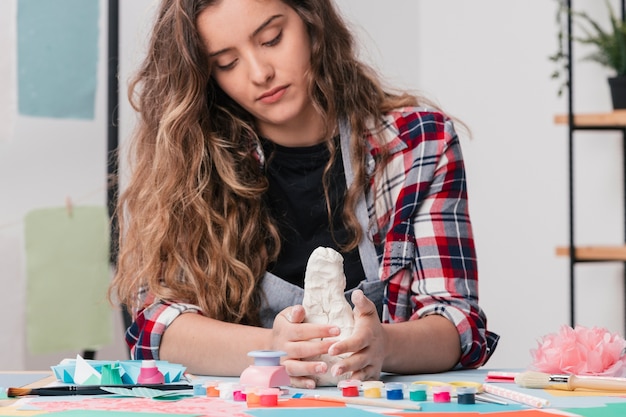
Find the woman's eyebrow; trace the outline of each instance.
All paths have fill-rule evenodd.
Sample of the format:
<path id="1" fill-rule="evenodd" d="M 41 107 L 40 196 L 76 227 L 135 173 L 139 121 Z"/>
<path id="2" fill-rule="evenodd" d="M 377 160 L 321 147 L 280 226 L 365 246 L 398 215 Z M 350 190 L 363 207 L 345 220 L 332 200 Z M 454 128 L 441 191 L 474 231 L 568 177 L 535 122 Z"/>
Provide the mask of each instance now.
<path id="1" fill-rule="evenodd" d="M 282 14 L 279 14 L 271 16 L 266 20 L 251 34 L 251 38 L 257 35 L 274 20 L 283 16 Z M 209 58 L 212 58 L 223 53 L 228 51 L 228 50 L 232 49 L 231 47 L 227 47 L 217 51 L 209 53 Z"/>
<path id="2" fill-rule="evenodd" d="M 264 22 L 252 33 L 251 37 L 253 37 L 255 36 L 271 23 L 273 21 L 278 18 L 282 17 L 284 15 L 278 14 L 270 17 Z"/>

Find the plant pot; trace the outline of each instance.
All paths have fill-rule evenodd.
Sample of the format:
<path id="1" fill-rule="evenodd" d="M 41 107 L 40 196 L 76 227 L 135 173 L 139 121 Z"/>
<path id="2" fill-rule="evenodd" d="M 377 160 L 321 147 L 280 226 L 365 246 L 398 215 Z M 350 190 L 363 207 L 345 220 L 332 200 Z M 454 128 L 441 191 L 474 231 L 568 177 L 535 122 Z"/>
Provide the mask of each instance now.
<path id="1" fill-rule="evenodd" d="M 608 79 L 609 84 L 610 88 L 613 106 L 613 109 L 626 109 L 626 76 L 616 76 Z"/>

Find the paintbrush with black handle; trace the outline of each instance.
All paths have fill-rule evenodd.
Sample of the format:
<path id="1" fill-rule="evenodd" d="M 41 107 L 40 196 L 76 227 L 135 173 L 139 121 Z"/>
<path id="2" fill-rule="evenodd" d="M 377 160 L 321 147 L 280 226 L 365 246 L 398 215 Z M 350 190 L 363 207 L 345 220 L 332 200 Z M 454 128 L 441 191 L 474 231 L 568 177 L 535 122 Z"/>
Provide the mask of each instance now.
<path id="1" fill-rule="evenodd" d="M 7 388 L 7 397 L 19 397 L 31 395 L 46 396 L 90 395 L 111 395 L 112 393 L 103 388 L 122 388 L 131 389 L 140 387 L 166 391 L 174 391 L 193 390 L 192 386 L 188 384 L 141 384 L 137 385 L 133 384 L 120 384 L 116 385 L 83 385 L 59 386 L 36 388 Z"/>

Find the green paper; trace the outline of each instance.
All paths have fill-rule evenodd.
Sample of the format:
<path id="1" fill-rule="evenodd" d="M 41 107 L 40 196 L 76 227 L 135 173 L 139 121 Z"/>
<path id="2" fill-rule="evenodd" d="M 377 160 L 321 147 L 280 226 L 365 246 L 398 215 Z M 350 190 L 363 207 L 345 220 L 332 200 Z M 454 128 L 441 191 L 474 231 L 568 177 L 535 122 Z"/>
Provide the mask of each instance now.
<path id="1" fill-rule="evenodd" d="M 626 403 L 609 403 L 602 407 L 574 408 L 564 408 L 563 411 L 566 411 L 582 417 L 622 417 L 626 416 Z"/>
<path id="2" fill-rule="evenodd" d="M 25 218 L 26 271 L 27 275 L 26 306 L 27 344 L 30 351 L 35 354 L 57 352 L 67 350 L 96 350 L 101 346 L 111 343 L 113 330 L 112 308 L 107 299 L 107 291 L 110 280 L 109 253 L 109 226 L 108 215 L 105 207 L 75 207 L 69 211 L 65 207 L 40 209 L 29 212 Z"/>
<path id="3" fill-rule="evenodd" d="M 119 364 L 103 364 L 101 371 L 101 385 L 118 385 L 123 383 L 120 373 L 120 368 Z"/>
<path id="4" fill-rule="evenodd" d="M 101 378 L 94 375 L 92 375 L 86 379 L 83 381 L 82 381 L 81 385 L 99 385 L 101 382 Z"/>

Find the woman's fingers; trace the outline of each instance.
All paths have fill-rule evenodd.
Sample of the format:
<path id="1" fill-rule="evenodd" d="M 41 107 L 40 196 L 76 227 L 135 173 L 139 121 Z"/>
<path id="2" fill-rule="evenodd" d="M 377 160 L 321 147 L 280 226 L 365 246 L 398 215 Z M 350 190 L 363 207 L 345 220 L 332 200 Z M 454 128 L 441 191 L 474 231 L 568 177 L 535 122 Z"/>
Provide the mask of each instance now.
<path id="1" fill-rule="evenodd" d="M 340 334 L 340 329 L 335 326 L 330 326 L 304 323 L 302 324 L 294 325 L 292 330 L 290 328 L 290 340 L 295 341 L 305 341 L 319 339 L 324 339 L 336 337 Z"/>
<path id="2" fill-rule="evenodd" d="M 380 380 L 380 372 L 373 366 L 368 365 L 367 367 L 361 368 L 357 371 L 352 372 L 351 377 L 352 379 L 356 379 L 361 381 L 374 380 Z"/>
<path id="3" fill-rule="evenodd" d="M 352 377 L 364 380 L 371 379 L 378 379 L 382 368 L 382 363 L 385 352 L 385 336 L 375 306 L 361 291 L 357 290 L 352 293 L 352 301 L 355 307 L 354 311 L 355 325 L 353 334 L 345 339 L 337 342 L 329 347 L 329 354 L 335 356 L 349 353 L 351 354 L 335 364 L 331 370 L 332 376 L 338 376 L 348 372 L 352 372 Z"/>
<path id="4" fill-rule="evenodd" d="M 310 341 L 291 342 L 286 345 L 287 348 L 288 358 L 305 360 L 309 358 L 315 357 L 323 354 L 327 354 L 329 348 L 334 342 L 331 340 L 312 340 Z"/>
<path id="5" fill-rule="evenodd" d="M 354 311 L 355 315 L 364 316 L 371 316 L 373 315 L 377 317 L 378 313 L 375 304 L 365 296 L 362 290 L 355 290 L 351 296 L 351 300 L 355 307 Z"/>
<path id="6" fill-rule="evenodd" d="M 295 388 L 311 389 L 315 389 L 316 385 L 316 384 L 315 380 L 308 377 L 292 377 L 294 376 L 290 377 L 290 385 Z"/>
<path id="7" fill-rule="evenodd" d="M 324 325 L 309 323 L 302 323 L 306 314 L 304 308 L 300 305 L 295 305 L 282 311 L 278 316 L 282 317 L 283 323 L 280 323 L 281 328 L 284 327 L 281 331 L 288 335 L 287 339 L 293 341 L 301 341 L 334 337 L 339 335 L 341 331 L 337 326 L 329 325 Z M 274 326 L 277 327 L 276 320 Z"/>
<path id="8" fill-rule="evenodd" d="M 285 360 L 283 364 L 291 378 L 291 385 L 299 388 L 314 389 L 316 386 L 315 376 L 325 374 L 329 366 L 324 361 L 313 361 Z"/>
<path id="9" fill-rule="evenodd" d="M 305 310 L 302 305 L 295 305 L 285 311 L 284 317 L 291 323 L 301 323 L 304 319 L 306 314 Z"/>
<path id="10" fill-rule="evenodd" d="M 352 301 L 355 307 L 354 312 L 355 326 L 353 334 L 349 337 L 338 342 L 331 346 L 329 350 L 329 355 L 339 355 L 351 352 L 359 352 L 368 347 L 372 341 L 374 329 L 381 326 L 377 313 L 376 307 L 373 302 L 366 297 L 361 290 L 355 290 L 352 294 Z"/>
<path id="11" fill-rule="evenodd" d="M 328 369 L 328 365 L 322 361 L 290 360 L 286 360 L 282 363 L 286 368 L 290 376 L 299 377 L 316 375 L 320 375 L 326 373 Z"/>

